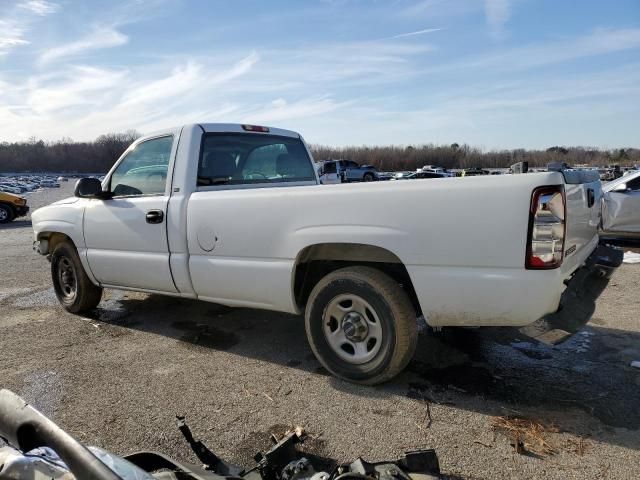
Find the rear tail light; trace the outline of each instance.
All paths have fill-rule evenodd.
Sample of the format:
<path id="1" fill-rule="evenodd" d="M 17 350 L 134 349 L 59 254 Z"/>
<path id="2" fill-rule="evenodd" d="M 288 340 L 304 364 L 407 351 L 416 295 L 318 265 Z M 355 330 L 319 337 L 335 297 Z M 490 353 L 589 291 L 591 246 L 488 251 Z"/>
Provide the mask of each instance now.
<path id="1" fill-rule="evenodd" d="M 560 185 L 535 188 L 533 192 L 531 201 L 526 264 L 526 269 L 550 269 L 557 268 L 562 264 L 564 251 L 564 241 L 566 232 L 565 213 L 566 215 L 564 187 Z"/>

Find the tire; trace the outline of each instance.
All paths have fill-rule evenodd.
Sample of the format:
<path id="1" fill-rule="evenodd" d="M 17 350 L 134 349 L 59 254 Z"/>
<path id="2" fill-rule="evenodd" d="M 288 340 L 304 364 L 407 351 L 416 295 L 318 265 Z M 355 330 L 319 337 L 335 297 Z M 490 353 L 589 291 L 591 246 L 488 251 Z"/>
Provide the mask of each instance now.
<path id="1" fill-rule="evenodd" d="M 12 221 L 15 217 L 14 213 L 13 208 L 8 205 L 1 203 L 0 204 L 0 224 L 4 223 L 8 223 Z"/>
<path id="2" fill-rule="evenodd" d="M 100 302 L 103 289 L 93 284 L 86 274 L 74 245 L 69 242 L 62 242 L 55 247 L 51 257 L 51 272 L 55 293 L 61 305 L 68 311 L 75 314 L 87 312 L 95 308 Z"/>
<path id="3" fill-rule="evenodd" d="M 305 327 L 309 344 L 318 361 L 332 374 L 350 382 L 372 385 L 388 381 L 402 371 L 414 355 L 418 336 L 415 310 L 408 296 L 398 283 L 379 270 L 368 267 L 348 267 L 333 272 L 321 279 L 311 292 L 305 311 Z"/>
<path id="4" fill-rule="evenodd" d="M 366 182 L 370 182 L 374 181 L 374 175 L 371 173 L 365 173 L 363 177 L 363 181 Z"/>

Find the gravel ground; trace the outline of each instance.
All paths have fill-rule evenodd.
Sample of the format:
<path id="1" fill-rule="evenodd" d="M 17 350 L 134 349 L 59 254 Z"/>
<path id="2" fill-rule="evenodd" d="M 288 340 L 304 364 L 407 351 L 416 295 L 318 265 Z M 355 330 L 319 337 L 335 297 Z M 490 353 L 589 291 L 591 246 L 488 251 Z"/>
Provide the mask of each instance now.
<path id="1" fill-rule="evenodd" d="M 127 292 L 107 291 L 99 308 L 89 317 L 72 316 L 58 307 L 49 278 L 49 262 L 31 251 L 32 234 L 28 218 L 0 228 L 0 386 L 18 392 L 82 442 L 98 445 L 119 454 L 140 450 L 156 450 L 197 463 L 175 426 L 175 414 L 186 415 L 195 434 L 226 459 L 248 466 L 254 453 L 268 446 L 270 433 L 281 434 L 291 426 L 302 425 L 313 435 L 307 449 L 320 456 L 346 461 L 361 455 L 370 460 L 394 459 L 408 449 L 436 448 L 446 478 L 501 479 L 540 478 L 636 478 L 640 467 L 640 370 L 629 367 L 630 361 L 640 359 L 639 295 L 640 264 L 621 266 L 601 298 L 591 324 L 568 342 L 553 348 L 529 342 L 508 329 L 483 329 L 420 334 L 418 353 L 406 372 L 385 386 L 359 387 L 331 378 L 322 370 L 306 343 L 302 319 L 293 316 Z M 492 419 L 508 414 L 534 419 L 555 431 L 544 434 L 553 454 L 516 453 L 508 438 L 492 429 Z M 60 188 L 31 193 L 28 201 L 34 208 L 71 194 L 73 181 Z"/>

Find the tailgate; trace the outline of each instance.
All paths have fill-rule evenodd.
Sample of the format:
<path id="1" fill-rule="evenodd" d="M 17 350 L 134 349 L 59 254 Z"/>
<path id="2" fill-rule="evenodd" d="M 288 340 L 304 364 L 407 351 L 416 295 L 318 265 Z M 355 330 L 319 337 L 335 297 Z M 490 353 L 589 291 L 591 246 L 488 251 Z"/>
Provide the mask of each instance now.
<path id="1" fill-rule="evenodd" d="M 601 216 L 600 204 L 602 195 L 602 190 L 599 176 L 596 171 L 562 170 L 565 182 L 566 210 L 566 231 L 564 247 L 565 257 L 561 268 L 564 273 L 570 273 L 583 263 L 597 245 L 598 239 L 598 228 Z"/>

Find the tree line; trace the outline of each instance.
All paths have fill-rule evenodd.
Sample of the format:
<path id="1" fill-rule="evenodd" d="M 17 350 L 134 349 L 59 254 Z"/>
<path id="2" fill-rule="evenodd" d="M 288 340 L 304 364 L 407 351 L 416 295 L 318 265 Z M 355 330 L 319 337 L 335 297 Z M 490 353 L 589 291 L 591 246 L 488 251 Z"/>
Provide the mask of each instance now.
<path id="1" fill-rule="evenodd" d="M 88 142 L 76 142 L 70 139 L 64 139 L 52 142 L 47 142 L 33 138 L 23 142 L 0 142 L 0 172 L 56 172 L 101 173 L 106 172 L 133 141 L 141 136 L 137 131 L 128 131 L 123 133 L 113 133 L 99 136 L 96 140 Z"/>
<path id="2" fill-rule="evenodd" d="M 425 165 L 435 165 L 447 168 L 504 168 L 521 161 L 528 161 L 531 167 L 542 167 L 552 162 L 563 162 L 573 165 L 589 165 L 596 166 L 613 165 L 630 166 L 640 164 L 640 148 L 624 148 L 607 150 L 594 148 L 553 146 L 545 150 L 528 150 L 524 149 L 483 151 L 478 148 L 455 143 L 450 145 L 425 144 L 414 146 L 361 146 L 333 147 L 318 145 L 311 146 L 312 153 L 316 161 L 331 159 L 349 159 L 361 164 L 373 165 L 382 171 L 414 170 Z M 33 138 L 23 142 L 0 142 L 0 172 L 60 172 L 97 173 L 106 172 L 130 144 L 141 135 L 136 130 L 122 133 L 113 133 L 99 136 L 96 140 L 88 142 L 76 142 L 69 139 L 47 142 Z"/>

